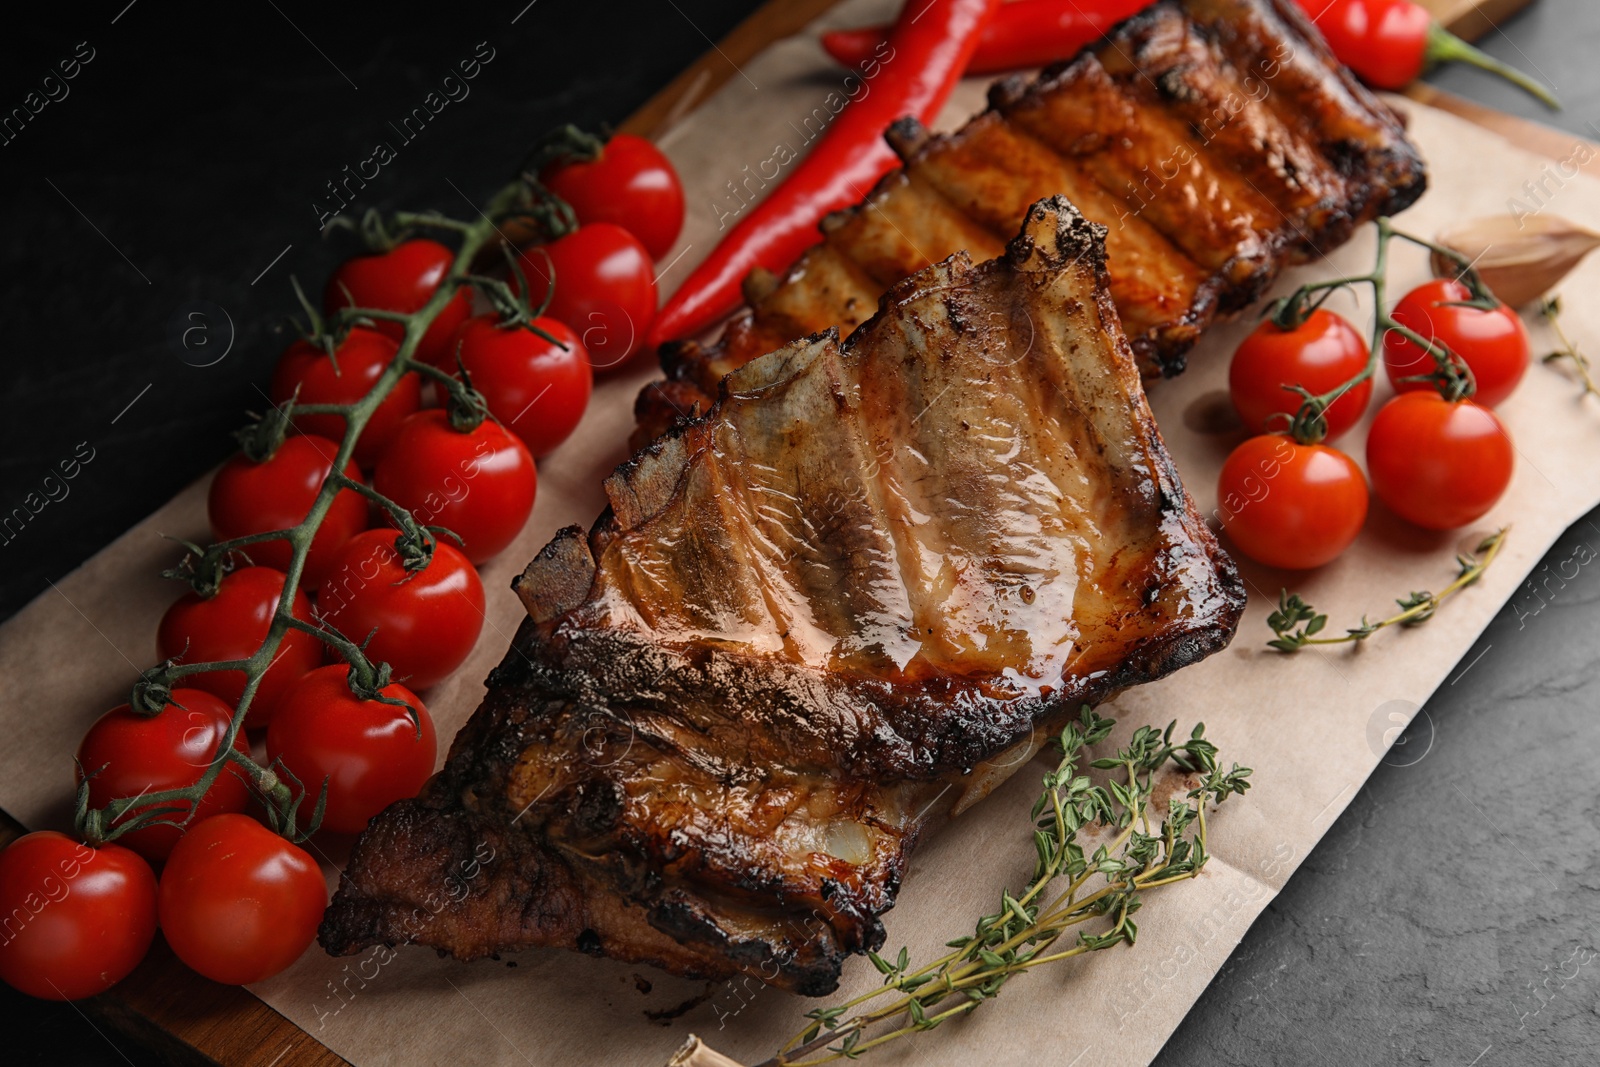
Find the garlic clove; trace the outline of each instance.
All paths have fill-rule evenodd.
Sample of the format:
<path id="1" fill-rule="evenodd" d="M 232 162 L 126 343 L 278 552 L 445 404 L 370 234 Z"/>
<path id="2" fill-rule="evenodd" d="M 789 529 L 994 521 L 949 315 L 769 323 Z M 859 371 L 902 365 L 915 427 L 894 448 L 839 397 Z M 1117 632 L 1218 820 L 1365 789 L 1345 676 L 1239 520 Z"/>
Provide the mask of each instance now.
<path id="1" fill-rule="evenodd" d="M 1519 219 L 1506 215 L 1477 218 L 1439 235 L 1436 242 L 1472 261 L 1479 275 L 1500 300 L 1515 308 L 1529 304 L 1558 284 L 1588 253 L 1600 245 L 1600 235 L 1555 214 L 1544 213 Z M 1460 272 L 1455 262 L 1435 252 L 1431 258 L 1433 273 L 1439 277 L 1456 277 Z"/>

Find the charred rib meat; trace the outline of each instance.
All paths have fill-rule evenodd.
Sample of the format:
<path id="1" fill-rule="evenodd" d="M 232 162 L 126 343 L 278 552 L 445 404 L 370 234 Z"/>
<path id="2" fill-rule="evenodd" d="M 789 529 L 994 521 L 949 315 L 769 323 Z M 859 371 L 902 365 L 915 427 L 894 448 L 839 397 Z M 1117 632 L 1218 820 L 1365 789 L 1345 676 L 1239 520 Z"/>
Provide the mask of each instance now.
<path id="1" fill-rule="evenodd" d="M 384 811 L 362 836 L 320 933 L 329 951 L 346 954 L 379 942 L 424 943 L 464 959 L 532 945 L 573 948 L 710 978 L 745 973 L 808 995 L 833 990 L 845 955 L 877 946 L 911 851 L 922 831 L 1023 763 L 1019 752 L 1080 707 L 1198 660 L 1228 643 L 1245 601 L 1241 582 L 1187 498 L 1147 409 L 1137 368 L 1107 291 L 1103 230 L 1058 197 L 1034 206 L 1002 257 L 975 267 L 963 252 L 890 288 L 877 314 L 842 345 L 833 331 L 789 344 L 731 374 L 708 416 L 681 425 L 608 479 L 611 506 L 587 535 L 574 526 L 557 535 L 517 582 L 529 613 L 484 700 L 422 796 Z M 422 901 L 470 865 L 458 904 L 436 912 Z"/>
<path id="2" fill-rule="evenodd" d="M 953 135 L 935 136 L 909 120 L 892 129 L 889 139 L 904 161 L 857 206 L 824 221 L 824 239 L 781 277 L 751 277 L 746 292 L 750 305 L 711 347 L 687 340 L 662 347 L 666 382 L 649 384 L 639 398 L 636 446 L 654 438 L 680 414 L 708 406 L 722 375 L 785 342 L 835 325 L 846 336 L 875 309 L 878 292 L 922 267 L 964 249 L 980 259 L 996 254 L 1030 203 L 1048 195 L 1066 195 L 1090 218 L 1107 225 L 1112 295 L 1145 375 L 1173 375 L 1182 370 L 1186 353 L 1209 323 L 1256 300 L 1283 267 L 1343 244 L 1357 224 L 1408 207 L 1425 188 L 1424 167 L 1393 113 L 1339 65 L 1290 0 L 1165 0 L 1118 26 L 1105 41 L 1032 81 L 1004 80 L 990 92 L 990 107 Z"/>

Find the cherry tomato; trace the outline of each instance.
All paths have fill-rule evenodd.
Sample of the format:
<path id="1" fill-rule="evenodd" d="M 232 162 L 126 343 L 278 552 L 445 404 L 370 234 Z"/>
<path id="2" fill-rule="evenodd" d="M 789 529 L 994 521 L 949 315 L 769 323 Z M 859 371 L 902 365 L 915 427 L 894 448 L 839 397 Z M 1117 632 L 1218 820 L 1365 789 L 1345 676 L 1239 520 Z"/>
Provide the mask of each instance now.
<path id="1" fill-rule="evenodd" d="M 1390 400 L 1378 413 L 1368 434 L 1367 463 L 1375 493 L 1398 515 L 1424 528 L 1443 530 L 1464 526 L 1488 512 L 1508 488 L 1514 467 L 1514 446 L 1495 413 L 1471 400 L 1449 402 L 1435 392 L 1407 392 Z"/>
<path id="2" fill-rule="evenodd" d="M 483 395 L 493 416 L 522 440 L 536 459 L 548 454 L 570 435 L 583 416 L 592 388 L 592 376 L 587 353 L 575 334 L 565 324 L 550 318 L 539 318 L 533 324 L 567 347 L 553 344 L 524 327 L 502 328 L 496 315 L 471 318 L 455 334 L 455 344 L 474 387 Z"/>
<path id="3" fill-rule="evenodd" d="M 450 248 L 427 238 L 411 238 L 385 252 L 354 257 L 337 268 L 324 291 L 324 308 L 329 315 L 343 307 L 355 306 L 410 314 L 422 308 L 433 296 L 452 264 L 455 255 Z M 456 327 L 471 314 L 470 294 L 464 289 L 457 291 L 429 326 L 417 346 L 416 358 L 442 366 L 451 365 L 449 340 Z M 375 325 L 378 331 L 398 341 L 404 336 L 401 324 L 380 319 Z"/>
<path id="4" fill-rule="evenodd" d="M 578 335 L 596 371 L 618 367 L 640 347 L 657 309 L 657 294 L 650 254 L 633 234 L 611 223 L 588 224 L 546 245 L 521 253 L 521 268 L 528 279 L 536 306 L 549 291 L 552 266 L 556 282 L 545 314 L 569 325 Z"/>
<path id="5" fill-rule="evenodd" d="M 181 688 L 173 690 L 170 704 L 154 717 L 138 714 L 124 703 L 96 720 L 84 737 L 77 752 L 77 780 L 89 775 L 89 806 L 99 808 L 117 799 L 190 786 L 200 779 L 223 744 L 233 710 L 207 691 Z M 250 800 L 249 788 L 237 767 L 226 765 L 196 806 L 190 825 L 213 814 L 244 811 Z M 155 863 L 167 858 L 185 829 L 163 822 L 120 834 L 116 841 Z M 146 804 L 124 815 L 123 822 L 150 808 L 172 804 Z M 248 747 L 242 732 L 234 738 L 234 748 L 247 755 Z M 181 819 L 184 815 L 175 813 L 165 818 Z"/>
<path id="6" fill-rule="evenodd" d="M 419 716 L 414 725 L 406 708 L 379 701 L 358 699 L 348 688 L 348 667 L 333 664 L 308 674 L 291 693 L 281 714 L 274 719 L 267 732 L 267 753 L 294 774 L 313 798 L 326 780 L 326 804 L 322 827 L 342 834 L 362 831 L 370 819 L 395 801 L 416 795 L 432 773 L 437 750 L 434 726 L 424 704 L 405 686 L 397 683 L 384 687 L 381 695 L 407 703 Z"/>
<path id="7" fill-rule="evenodd" d="M 283 592 L 286 574 L 273 568 L 249 566 L 224 575 L 214 594 L 206 599 L 191 591 L 168 608 L 157 631 L 158 656 L 186 663 L 248 659 L 263 643 Z M 283 636 L 278 653 L 260 681 L 246 716 L 247 727 L 265 727 L 284 689 L 321 662 L 320 641 L 308 634 L 291 629 Z M 212 693 L 230 707 L 238 707 L 246 680 L 244 671 L 210 671 L 184 677 L 183 685 Z M 304 593 L 296 590 L 291 601 L 291 615 L 311 622 L 311 605 Z"/>
<path id="8" fill-rule="evenodd" d="M 1346 319 L 1320 307 L 1299 327 L 1287 331 L 1265 319 L 1239 346 L 1230 365 L 1229 383 L 1231 399 L 1245 426 L 1255 434 L 1286 430 L 1289 422 L 1279 414 L 1292 417 L 1299 409 L 1303 398 L 1285 387 L 1298 384 L 1317 394 L 1329 392 L 1361 372 L 1367 365 L 1370 351 L 1364 339 Z M 1372 387 L 1370 378 L 1351 388 L 1325 411 L 1328 442 L 1338 438 L 1360 419 L 1370 400 Z"/>
<path id="9" fill-rule="evenodd" d="M 159 915 L 162 932 L 178 958 L 202 976 L 217 982 L 240 985 L 261 981 L 278 973 L 296 961 L 313 940 L 326 904 L 326 883 L 315 861 L 307 852 L 244 814 L 221 814 L 194 825 L 174 849 L 160 878 Z"/>
<path id="10" fill-rule="evenodd" d="M 359 400 L 368 393 L 395 357 L 399 345 L 389 337 L 373 330 L 354 327 L 330 357 L 323 348 L 301 339 L 290 346 L 279 360 L 270 385 L 273 403 L 282 405 L 299 389 L 300 404 L 348 404 Z M 417 373 L 405 374 L 370 417 L 355 448 L 354 458 L 361 467 L 370 469 L 394 435 L 401 420 L 421 407 L 421 382 Z M 295 431 L 341 441 L 347 421 L 340 415 L 294 415 Z"/>
<path id="11" fill-rule="evenodd" d="M 1339 556 L 1357 537 L 1368 510 L 1368 489 L 1357 463 L 1344 453 L 1323 445 L 1304 445 L 1281 433 L 1253 437 L 1237 447 L 1224 463 L 1219 482 L 1219 514 L 1229 539 L 1247 556 L 1273 567 L 1298 570 L 1320 566 Z"/>
<path id="12" fill-rule="evenodd" d="M 607 142 L 598 158 L 591 161 L 566 161 L 545 168 L 540 175 L 541 182 L 574 209 L 581 224 L 604 223 L 617 224 L 636 236 L 655 260 L 669 253 L 680 232 L 685 216 L 684 194 L 678 175 L 669 160 L 648 140 L 631 134 L 617 133 Z"/>
<path id="13" fill-rule="evenodd" d="M 396 677 L 413 689 L 428 689 L 455 671 L 469 656 L 484 623 L 485 599 L 481 579 L 461 551 L 440 539 L 427 566 L 408 574 L 396 549 L 397 533 L 392 530 L 370 530 L 346 543 L 318 594 L 318 611 L 341 632 L 359 641 L 372 637 L 364 650 L 372 660 L 390 663 Z"/>
<path id="14" fill-rule="evenodd" d="M 1423 337 L 1444 345 L 1461 357 L 1473 373 L 1477 390 L 1472 398 L 1483 407 L 1495 407 L 1511 395 L 1529 365 L 1530 347 L 1526 330 L 1515 310 L 1503 304 L 1492 310 L 1449 305 L 1472 299 L 1470 289 L 1459 281 L 1441 278 L 1429 281 L 1408 292 L 1395 307 L 1391 317 Z M 1435 370 L 1435 360 L 1420 346 L 1391 330 L 1384 338 L 1384 364 L 1389 380 L 1399 393 L 1434 389 L 1430 383 L 1401 381 L 1407 377 L 1426 375 Z"/>
<path id="15" fill-rule="evenodd" d="M 20 837 L 0 854 L 0 916 L 4 916 L 4 934 L 0 938 L 0 979 L 25 994 L 49 1000 L 76 1000 L 106 991 L 129 974 L 142 960 L 154 936 L 157 918 L 157 882 L 148 864 L 137 853 L 112 843 L 95 848 L 55 831 L 39 831 Z"/>
<path id="16" fill-rule="evenodd" d="M 462 539 L 462 552 L 476 565 L 499 553 L 517 537 L 532 510 L 538 479 L 533 458 L 521 441 L 489 419 L 467 434 L 454 430 L 445 411 L 432 408 L 409 417 L 373 474 L 376 490 L 411 511 L 421 524 L 448 528 Z"/>
<path id="17" fill-rule="evenodd" d="M 1432 16 L 1427 8 L 1410 0 L 1296 0 L 1313 20 L 1337 58 L 1352 68 L 1364 81 L 1378 88 L 1401 90 L 1420 76 L 1428 56 Z"/>
<path id="18" fill-rule="evenodd" d="M 259 464 L 239 453 L 219 470 L 209 490 L 208 511 L 214 538 L 219 541 L 294 526 L 305 518 L 331 468 L 339 446 L 318 435 L 289 436 L 271 457 Z M 304 570 L 308 584 L 319 584 L 336 549 L 367 526 L 367 500 L 350 489 L 338 493 L 312 540 Z M 272 540 L 249 545 L 245 551 L 253 562 L 286 571 L 292 557 L 288 541 Z M 346 476 L 358 480 L 360 473 L 353 461 L 345 469 Z"/>

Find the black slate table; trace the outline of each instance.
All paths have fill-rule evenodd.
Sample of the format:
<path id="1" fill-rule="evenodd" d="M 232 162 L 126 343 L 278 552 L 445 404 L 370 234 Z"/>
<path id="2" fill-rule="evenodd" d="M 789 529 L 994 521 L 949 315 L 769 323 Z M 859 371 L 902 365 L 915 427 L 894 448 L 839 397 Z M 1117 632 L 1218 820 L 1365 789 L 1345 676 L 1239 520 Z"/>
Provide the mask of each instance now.
<path id="1" fill-rule="evenodd" d="M 323 279 L 342 254 L 318 236 L 318 196 L 482 41 L 496 52 L 463 101 L 453 103 L 371 183 L 366 196 L 383 206 L 458 206 L 508 173 L 516 148 L 558 121 L 594 126 L 626 115 L 756 6 L 751 0 L 675 0 L 617 8 L 572 0 L 442 7 L 426 17 L 382 4 L 318 5 L 292 0 L 231 6 L 112 2 L 35 8 L 0 35 L 0 113 L 15 106 L 64 60 L 78 60 L 77 75 L 28 124 L 0 135 L 0 185 L 9 223 L 0 250 L 0 332 L 7 417 L 0 421 L 0 512 L 17 504 L 84 441 L 95 453 L 69 493 L 0 543 L 0 617 L 9 615 L 227 454 L 240 411 L 253 410 L 285 336 L 272 322 L 287 309 L 288 276 Z M 1600 575 L 1586 567 L 1535 615 L 1503 611 L 1237 949 L 1156 1061 L 1163 1066 L 1226 1064 L 1596 1064 L 1600 1055 Z M 1600 6 L 1591 0 L 1542 0 L 1480 41 L 1485 50 L 1544 77 L 1568 105 L 1558 116 L 1486 76 L 1458 67 L 1429 79 L 1465 97 L 1596 139 L 1600 133 Z M 97 1029 L 70 1006 L 40 1004 L 0 988 L 0 1027 L 8 1063 L 105 1065 L 159 1063 L 153 1052 Z M 172 340 L 174 324 L 201 302 L 226 314 L 206 320 L 228 355 L 213 365 Z M 1551 565 L 1600 546 L 1600 511 L 1577 523 L 1550 553 Z"/>

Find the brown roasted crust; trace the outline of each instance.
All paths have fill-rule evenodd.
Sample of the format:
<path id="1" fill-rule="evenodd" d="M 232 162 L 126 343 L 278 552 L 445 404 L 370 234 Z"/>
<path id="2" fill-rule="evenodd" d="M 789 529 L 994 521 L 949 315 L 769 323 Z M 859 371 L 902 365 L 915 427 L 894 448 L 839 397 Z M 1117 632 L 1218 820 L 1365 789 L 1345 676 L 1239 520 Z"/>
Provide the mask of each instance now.
<path id="1" fill-rule="evenodd" d="M 877 291 L 959 250 L 987 259 L 1013 231 L 1026 205 L 1048 195 L 1065 195 L 1108 230 L 1112 295 L 1145 376 L 1174 376 L 1203 329 L 1256 301 L 1285 266 L 1317 257 L 1343 243 L 1360 223 L 1405 209 L 1424 191 L 1426 171 L 1396 115 L 1338 64 L 1291 0 L 1164 0 L 1116 27 L 1105 40 L 1035 78 L 1002 80 L 990 93 L 990 107 L 954 134 L 934 136 L 911 121 L 892 129 L 889 140 L 904 161 L 858 205 L 823 222 L 824 239 L 780 278 L 762 277 L 746 288 L 750 306 L 732 319 L 715 345 L 688 339 L 663 345 L 660 355 L 671 389 L 653 385 L 639 398 L 635 448 L 664 433 L 682 410 L 709 405 L 721 376 L 785 342 L 835 326 L 846 337 L 872 311 Z"/>
<path id="2" fill-rule="evenodd" d="M 729 375 L 707 415 L 685 420 L 608 479 L 609 508 L 589 531 L 563 529 L 514 584 L 530 613 L 440 773 L 420 797 L 384 811 L 363 834 L 319 934 L 329 951 L 346 954 L 379 942 L 428 944 L 461 958 L 538 945 L 585 950 L 706 978 L 743 973 L 806 995 L 832 991 L 846 955 L 877 947 L 911 852 L 924 830 L 1026 762 L 1020 756 L 1079 709 L 1212 654 L 1230 640 L 1246 598 L 1239 578 L 1184 492 L 1145 402 L 1137 368 L 1109 296 L 1103 230 L 1059 197 L 1034 205 L 1002 256 L 977 267 L 962 253 L 889 288 L 876 315 L 842 345 L 832 332 L 789 344 Z M 494 852 L 443 911 L 411 921 L 420 899 L 483 849 Z"/>

